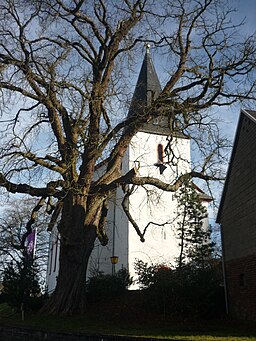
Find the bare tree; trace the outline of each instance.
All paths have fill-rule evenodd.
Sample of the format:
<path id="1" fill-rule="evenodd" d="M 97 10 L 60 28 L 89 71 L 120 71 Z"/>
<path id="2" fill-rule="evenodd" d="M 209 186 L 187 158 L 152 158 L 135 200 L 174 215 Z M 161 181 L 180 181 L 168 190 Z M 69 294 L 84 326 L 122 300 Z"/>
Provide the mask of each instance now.
<path id="1" fill-rule="evenodd" d="M 35 263 L 40 269 L 40 281 L 41 285 L 45 285 L 45 281 L 47 265 L 48 244 L 49 234 L 46 230 L 45 227 L 47 223 L 46 214 L 41 214 L 37 218 L 36 209 L 40 210 L 35 198 L 23 199 L 25 198 L 14 201 L 10 200 L 3 213 L 0 219 L 0 258 L 1 270 L 0 275 L 2 278 L 3 271 L 6 266 L 11 263 L 13 264 L 17 264 L 24 260 L 30 264 Z M 29 249 L 29 236 L 32 232 L 32 227 L 35 232 L 35 238 L 33 241 L 32 249 Z"/>
<path id="2" fill-rule="evenodd" d="M 117 187 L 129 185 L 150 185 L 166 191 L 175 191 L 182 183 L 184 178 L 196 177 L 207 180 L 215 179 L 220 177 L 217 161 L 222 143 L 216 126 L 206 111 L 213 106 L 229 105 L 239 100 L 255 100 L 255 78 L 253 74 L 255 66 L 255 42 L 253 37 L 239 38 L 239 26 L 233 25 L 230 20 L 232 12 L 227 6 L 227 1 L 209 0 L 166 0 L 162 1 L 140 0 L 108 1 L 98 0 L 5 0 L 0 3 L 0 67 L 1 113 L 0 186 L 7 192 L 40 198 L 42 207 L 50 207 L 49 230 L 57 223 L 61 237 L 60 268 L 57 287 L 47 307 L 49 313 L 68 314 L 85 309 L 83 297 L 86 268 L 96 237 L 105 245 L 107 239 L 104 227 L 108 200 Z M 180 177 L 168 184 L 154 178 L 139 176 L 135 167 L 126 174 L 121 173 L 122 160 L 131 140 L 144 124 L 158 117 L 164 117 L 169 123 L 171 142 L 173 134 L 181 133 L 190 136 L 201 151 L 203 158 L 191 172 Z M 147 106 L 127 118 L 126 112 L 129 95 L 132 58 L 146 41 L 157 47 L 157 53 L 166 59 L 166 71 L 162 92 Z M 173 144 L 169 143 L 170 164 Z M 97 175 L 100 167 L 101 174 Z"/>

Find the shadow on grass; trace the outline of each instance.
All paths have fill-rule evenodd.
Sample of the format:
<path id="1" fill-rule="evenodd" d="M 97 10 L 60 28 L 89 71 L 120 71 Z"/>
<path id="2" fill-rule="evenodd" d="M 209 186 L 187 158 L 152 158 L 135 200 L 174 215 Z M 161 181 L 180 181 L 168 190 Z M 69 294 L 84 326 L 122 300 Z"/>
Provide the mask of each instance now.
<path id="1" fill-rule="evenodd" d="M 90 335 L 113 335 L 134 336 L 148 338 L 163 338 L 179 340 L 188 340 L 203 341 L 213 340 L 218 341 L 222 340 L 229 341 L 251 341 L 256 340 L 256 332 L 255 323 L 243 321 L 237 321 L 231 320 L 226 317 L 205 320 L 199 319 L 193 319 L 179 320 L 149 311 L 145 311 L 136 301 L 134 303 L 123 300 L 122 303 L 118 299 L 114 299 L 110 302 L 91 305 L 86 314 L 82 315 L 61 318 L 33 313 L 26 313 L 22 322 L 22 317 L 20 312 L 14 313 L 8 305 L 4 304 L 0 304 L 0 324 L 7 326 L 12 326 L 51 331 L 57 332 L 78 333 L 84 333 Z"/>

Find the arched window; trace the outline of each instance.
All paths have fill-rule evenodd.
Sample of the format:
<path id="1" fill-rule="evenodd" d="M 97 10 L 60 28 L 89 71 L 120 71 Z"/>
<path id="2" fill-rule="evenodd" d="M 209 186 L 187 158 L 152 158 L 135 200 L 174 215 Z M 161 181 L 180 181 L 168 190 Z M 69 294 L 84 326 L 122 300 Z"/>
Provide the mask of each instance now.
<path id="1" fill-rule="evenodd" d="M 163 174 L 164 170 L 167 168 L 164 164 L 164 149 L 162 144 L 158 144 L 157 151 L 157 163 L 154 165 L 157 166 L 159 168 L 160 174 Z"/>
<path id="2" fill-rule="evenodd" d="M 162 144 L 158 144 L 157 152 L 158 154 L 158 158 L 157 162 L 159 163 L 163 163 L 164 161 L 164 149 Z"/>

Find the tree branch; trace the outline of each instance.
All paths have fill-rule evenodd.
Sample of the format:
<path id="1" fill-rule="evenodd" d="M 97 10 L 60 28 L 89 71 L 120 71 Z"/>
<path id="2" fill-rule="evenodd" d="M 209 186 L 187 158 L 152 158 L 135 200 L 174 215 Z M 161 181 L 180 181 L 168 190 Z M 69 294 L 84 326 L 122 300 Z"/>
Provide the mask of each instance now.
<path id="1" fill-rule="evenodd" d="M 129 198 L 133 191 L 135 187 L 133 185 L 130 189 L 126 189 L 125 192 L 125 194 L 122 202 L 122 206 L 125 213 L 129 221 L 130 221 L 139 237 L 140 237 L 141 242 L 145 242 L 144 234 L 141 232 L 139 227 L 135 220 L 133 218 L 130 212 L 129 207 Z"/>
<path id="2" fill-rule="evenodd" d="M 36 188 L 26 184 L 16 184 L 6 179 L 2 173 L 0 173 L 0 187 L 6 188 L 8 192 L 15 193 L 19 193 L 28 194 L 32 196 L 43 197 L 52 196 L 56 197 L 60 197 L 62 193 L 62 191 L 58 190 L 53 186 L 49 185 L 48 187 L 44 188 Z"/>
<path id="3" fill-rule="evenodd" d="M 224 177 L 216 177 L 208 175 L 207 175 L 202 172 L 191 171 L 191 172 L 181 175 L 174 183 L 170 184 L 164 182 L 156 178 L 150 177 L 132 177 L 129 181 L 128 183 L 131 184 L 140 186 L 145 185 L 151 185 L 165 191 L 176 192 L 184 182 L 184 181 L 188 179 L 197 178 L 208 181 L 219 180 L 223 180 L 226 178 Z"/>

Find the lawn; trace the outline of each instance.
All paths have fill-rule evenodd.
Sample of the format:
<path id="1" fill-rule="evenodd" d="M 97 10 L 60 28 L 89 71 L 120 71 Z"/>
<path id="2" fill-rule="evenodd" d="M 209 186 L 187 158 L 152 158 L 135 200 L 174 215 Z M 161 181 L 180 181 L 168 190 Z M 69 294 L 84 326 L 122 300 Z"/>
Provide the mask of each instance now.
<path id="1" fill-rule="evenodd" d="M 250 322 L 234 321 L 224 318 L 217 320 L 195 320 L 179 321 L 172 319 L 163 318 L 163 316 L 154 316 L 147 314 L 140 317 L 136 314 L 132 317 L 131 312 L 125 314 L 125 310 L 115 309 L 114 307 L 107 312 L 107 307 L 103 305 L 94 307 L 85 315 L 62 318 L 51 317 L 30 313 L 26 313 L 23 321 L 20 313 L 13 313 L 11 309 L 5 304 L 0 304 L 0 322 L 2 325 L 15 326 L 52 331 L 84 333 L 91 335 L 121 335 L 153 338 L 157 338 L 181 340 L 206 341 L 210 340 L 221 341 L 251 341 L 256 340 L 256 325 Z"/>

